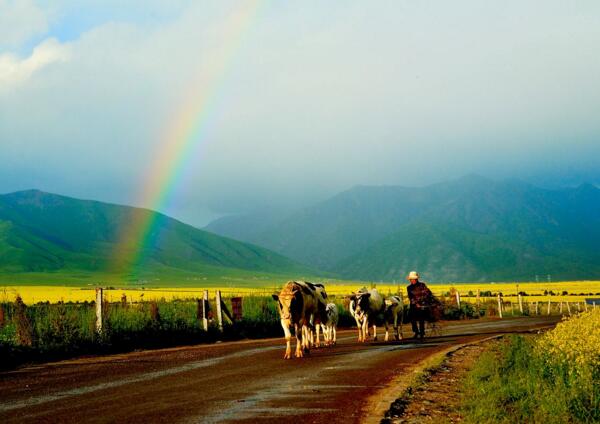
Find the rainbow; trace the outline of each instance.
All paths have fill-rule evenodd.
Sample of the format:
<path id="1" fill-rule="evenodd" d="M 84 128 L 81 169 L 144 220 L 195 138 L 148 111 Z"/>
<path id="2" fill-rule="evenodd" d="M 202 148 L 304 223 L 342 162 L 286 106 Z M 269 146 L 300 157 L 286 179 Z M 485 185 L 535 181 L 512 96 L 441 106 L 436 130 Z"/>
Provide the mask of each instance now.
<path id="1" fill-rule="evenodd" d="M 208 124 L 215 112 L 219 96 L 235 58 L 243 43 L 244 38 L 266 0 L 246 0 L 237 2 L 235 8 L 227 17 L 224 27 L 223 45 L 216 56 L 211 61 L 208 69 L 198 73 L 196 80 L 186 87 L 185 98 L 174 120 L 169 124 L 156 152 L 153 161 L 146 174 L 142 188 L 136 197 L 138 205 L 146 205 L 152 210 L 161 210 L 168 205 L 176 187 L 180 184 L 184 171 L 191 160 L 197 158 L 199 146 L 206 141 Z M 159 214 L 148 211 L 139 211 L 132 216 L 127 227 L 120 232 L 118 245 L 111 264 L 115 270 L 130 266 L 132 270 L 142 261 L 144 248 L 152 243 Z"/>

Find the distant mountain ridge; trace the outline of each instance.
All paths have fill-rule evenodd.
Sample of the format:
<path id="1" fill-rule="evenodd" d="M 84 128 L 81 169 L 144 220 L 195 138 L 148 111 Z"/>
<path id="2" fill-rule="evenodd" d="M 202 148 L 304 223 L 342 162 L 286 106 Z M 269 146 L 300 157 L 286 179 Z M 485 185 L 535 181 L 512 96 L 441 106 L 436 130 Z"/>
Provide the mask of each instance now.
<path id="1" fill-rule="evenodd" d="M 518 180 L 494 181 L 475 175 L 470 175 L 457 180 L 418 188 L 391 186 L 358 186 L 315 205 L 270 222 L 256 213 L 253 218 L 263 220 L 254 224 L 248 215 L 237 221 L 232 217 L 209 224 L 205 229 L 227 235 L 230 228 L 236 228 L 236 237 L 266 247 L 311 266 L 337 273 L 347 278 L 387 281 L 401 279 L 408 270 L 418 269 L 429 279 L 435 281 L 478 281 L 545 278 L 580 279 L 600 277 L 600 189 L 587 183 L 576 188 L 553 190 L 542 189 Z"/>
<path id="2" fill-rule="evenodd" d="M 309 273 L 308 268 L 267 249 L 234 240 L 198 229 L 161 214 L 149 210 L 88 200 L 82 200 L 33 190 L 0 195 L 0 272 L 9 273 L 57 271 L 128 272 L 141 275 L 156 275 L 167 272 L 190 273 L 235 269 L 271 273 Z M 145 246 L 140 263 L 135 263 L 137 245 L 119 243 L 122 232 L 137 220 L 147 220 L 152 215 L 156 221 L 151 246 Z M 115 265 L 114 257 L 119 259 Z"/>

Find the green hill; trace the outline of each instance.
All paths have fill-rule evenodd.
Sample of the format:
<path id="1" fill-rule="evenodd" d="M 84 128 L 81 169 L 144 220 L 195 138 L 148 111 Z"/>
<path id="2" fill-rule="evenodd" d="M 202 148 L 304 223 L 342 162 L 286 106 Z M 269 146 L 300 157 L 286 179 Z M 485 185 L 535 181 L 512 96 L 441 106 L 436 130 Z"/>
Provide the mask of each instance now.
<path id="1" fill-rule="evenodd" d="M 195 228 L 161 214 L 148 210 L 93 201 L 76 199 L 33 190 L 0 195 L 0 273 L 18 276 L 23 273 L 106 273 L 120 275 L 128 279 L 151 278 L 169 275 L 230 275 L 238 273 L 303 274 L 314 274 L 308 268 L 272 251 L 250 244 L 240 242 Z M 121 235 L 130 226 L 141 220 L 147 221 L 150 217 L 156 220 L 150 245 L 146 246 L 141 255 L 136 255 L 137 243 L 121 243 Z"/>
<path id="2" fill-rule="evenodd" d="M 304 263 L 354 279 L 391 280 L 402 278 L 410 269 L 419 269 L 429 280 L 472 281 L 488 280 L 533 279 L 551 274 L 553 278 L 570 279 L 600 278 L 600 190 L 590 185 L 558 190 L 546 190 L 515 180 L 497 182 L 476 176 L 468 176 L 455 181 L 418 188 L 394 187 L 357 187 L 337 195 L 326 201 L 277 220 L 271 227 L 257 234 L 250 234 L 244 239 L 269 248 Z M 218 221 L 207 228 L 216 231 L 222 223 Z"/>

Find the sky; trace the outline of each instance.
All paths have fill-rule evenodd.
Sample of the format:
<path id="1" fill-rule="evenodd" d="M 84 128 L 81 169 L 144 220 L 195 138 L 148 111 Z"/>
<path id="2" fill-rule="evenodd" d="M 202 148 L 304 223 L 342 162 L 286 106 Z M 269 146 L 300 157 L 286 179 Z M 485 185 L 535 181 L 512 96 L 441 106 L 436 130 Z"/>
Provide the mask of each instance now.
<path id="1" fill-rule="evenodd" d="M 72 196 L 153 208 L 200 227 L 218 216 L 267 208 L 304 206 L 356 185 L 394 185 L 421 186 L 474 173 L 497 179 L 517 177 L 545 186 L 575 185 L 586 181 L 600 185 L 600 1 L 403 1 L 262 1 L 106 0 L 68 1 L 0 0 L 0 193 L 33 188 Z M 193 103 L 205 98 L 210 99 L 197 115 L 203 129 L 187 141 L 193 146 L 163 184 L 169 199 L 161 204 L 140 194 L 156 172 L 162 148 L 170 141 L 173 126 Z M 242 6 L 256 11 L 241 30 L 231 24 Z"/>

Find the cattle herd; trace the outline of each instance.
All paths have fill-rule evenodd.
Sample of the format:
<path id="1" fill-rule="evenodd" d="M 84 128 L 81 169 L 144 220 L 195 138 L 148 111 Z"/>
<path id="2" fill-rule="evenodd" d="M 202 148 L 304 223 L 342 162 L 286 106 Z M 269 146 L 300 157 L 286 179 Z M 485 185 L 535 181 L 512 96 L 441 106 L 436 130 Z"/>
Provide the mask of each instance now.
<path id="1" fill-rule="evenodd" d="M 278 309 L 285 336 L 286 346 L 285 359 L 291 359 L 291 330 L 293 329 L 297 340 L 295 353 L 295 357 L 303 357 L 312 347 L 320 347 L 320 333 L 322 329 L 325 346 L 332 346 L 336 344 L 336 330 L 339 316 L 337 306 L 329 301 L 323 284 L 300 281 L 289 281 L 283 287 L 279 295 L 273 295 L 273 299 L 278 302 Z M 376 319 L 383 317 L 385 328 L 385 341 L 389 340 L 389 325 L 393 326 L 395 339 L 400 341 L 403 310 L 404 306 L 401 298 L 397 296 L 382 297 L 376 289 L 362 289 L 348 297 L 350 314 L 355 318 L 358 330 L 358 342 L 366 342 L 369 337 L 369 328 L 373 326 L 373 338 L 377 341 Z M 400 331 L 397 329 L 400 323 Z"/>

